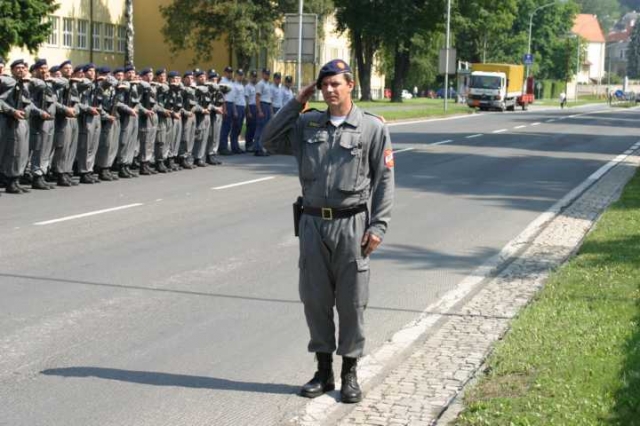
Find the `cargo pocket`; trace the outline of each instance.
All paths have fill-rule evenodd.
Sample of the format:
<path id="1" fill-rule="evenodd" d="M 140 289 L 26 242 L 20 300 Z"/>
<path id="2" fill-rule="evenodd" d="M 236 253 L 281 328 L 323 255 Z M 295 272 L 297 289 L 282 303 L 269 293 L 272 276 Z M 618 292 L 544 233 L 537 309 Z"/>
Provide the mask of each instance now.
<path id="1" fill-rule="evenodd" d="M 339 146 L 337 147 L 336 158 L 339 165 L 336 168 L 336 178 L 337 186 L 340 191 L 351 193 L 360 191 L 365 177 L 364 168 L 364 150 L 360 132 L 344 131 L 340 136 Z"/>
<path id="2" fill-rule="evenodd" d="M 314 130 L 312 131 L 305 131 L 303 135 L 304 139 L 304 150 L 301 161 L 300 170 L 300 175 L 302 180 L 309 181 L 315 180 L 323 158 L 326 154 L 329 137 L 327 130 Z"/>
<path id="3" fill-rule="evenodd" d="M 365 258 L 361 259 L 357 259 L 356 262 L 357 273 L 354 281 L 355 285 L 354 292 L 354 302 L 357 307 L 366 307 L 369 299 L 369 288 L 370 266 L 369 258 Z"/>

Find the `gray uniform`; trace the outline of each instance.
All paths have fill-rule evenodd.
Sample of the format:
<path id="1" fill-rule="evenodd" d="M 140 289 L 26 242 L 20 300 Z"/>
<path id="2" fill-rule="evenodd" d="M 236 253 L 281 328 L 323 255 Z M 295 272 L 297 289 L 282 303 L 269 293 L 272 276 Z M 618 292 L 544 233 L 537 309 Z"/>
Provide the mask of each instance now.
<path id="1" fill-rule="evenodd" d="M 170 84 L 170 90 L 167 101 L 167 107 L 174 113 L 178 115 L 177 119 L 175 116 L 171 118 L 172 122 L 171 131 L 169 138 L 169 148 L 168 157 L 173 158 L 178 157 L 182 138 L 182 131 L 183 127 L 182 123 L 183 105 L 183 86 L 180 84 Z"/>
<path id="2" fill-rule="evenodd" d="M 220 134 L 223 118 L 222 114 L 216 113 L 212 107 L 211 114 L 211 128 L 207 144 L 207 154 L 210 156 L 215 156 L 218 150 L 220 139 Z M 214 107 L 221 107 L 224 103 L 224 96 L 220 91 L 215 91 L 213 95 L 212 102 Z"/>
<path id="3" fill-rule="evenodd" d="M 157 88 L 156 84 L 151 84 L 142 80 L 139 85 L 141 93 L 141 101 L 140 106 L 141 114 L 139 114 L 139 133 L 138 133 L 140 160 L 141 163 L 149 163 L 154 157 L 154 147 L 156 139 L 156 134 L 158 126 L 158 115 L 163 113 L 164 109 L 159 107 L 157 103 Z M 150 116 L 146 115 L 148 111 L 152 111 L 154 114 Z"/>
<path id="4" fill-rule="evenodd" d="M 56 118 L 54 140 L 55 149 L 52 163 L 53 171 L 59 174 L 67 174 L 72 173 L 74 160 L 76 155 L 78 140 L 78 123 L 77 116 L 79 113 L 80 92 L 91 86 L 89 80 L 74 81 L 65 79 L 65 85 L 58 94 L 59 102 L 66 108 L 70 108 L 75 111 L 76 117 L 67 117 L 63 108 L 59 110 Z"/>
<path id="5" fill-rule="evenodd" d="M 2 163 L 4 154 L 6 149 L 6 144 L 7 140 L 6 135 L 8 129 L 7 125 L 9 118 L 8 114 L 12 109 L 6 102 L 4 99 L 15 86 L 16 80 L 8 76 L 0 75 L 0 168 Z M 2 172 L 0 169 L 0 175 Z"/>
<path id="6" fill-rule="evenodd" d="M 156 98 L 158 109 L 157 117 L 158 123 L 155 144 L 155 155 L 156 163 L 162 162 L 169 157 L 170 141 L 173 129 L 173 121 L 171 117 L 167 117 L 165 113 L 169 108 L 168 104 L 169 88 L 167 84 L 154 83 L 156 87 Z"/>
<path id="7" fill-rule="evenodd" d="M 195 114 L 197 106 L 195 88 L 185 86 L 182 93 L 183 99 L 183 117 L 182 140 L 180 151 L 180 154 L 185 162 L 191 158 L 195 140 L 196 122 L 196 118 Z"/>
<path id="8" fill-rule="evenodd" d="M 48 171 L 53 156 L 54 144 L 55 118 L 58 113 L 64 114 L 64 108 L 58 101 L 57 92 L 65 86 L 65 79 L 57 78 L 59 79 L 50 79 L 45 82 L 46 86 L 44 90 L 40 91 L 33 96 L 33 103 L 39 108 L 49 113 L 52 119 L 47 120 L 43 120 L 40 116 L 36 115 L 30 117 L 30 137 L 31 163 L 31 170 L 34 175 L 39 176 L 45 175 Z"/>
<path id="9" fill-rule="evenodd" d="M 102 119 L 105 115 L 102 106 L 106 79 L 100 84 L 95 82 L 88 88 L 80 94 L 80 102 L 79 107 L 81 112 L 79 119 L 79 127 L 78 148 L 76 157 L 79 173 L 83 174 L 92 172 L 94 167 L 96 155 L 98 151 L 101 131 L 101 123 Z M 93 116 L 90 112 L 91 108 L 96 108 L 98 115 Z"/>
<path id="10" fill-rule="evenodd" d="M 345 218 L 328 219 L 334 210 L 327 210 L 326 219 L 303 213 L 300 225 L 300 273 L 299 290 L 310 332 L 310 342 L 308 348 L 310 352 L 332 353 L 336 348 L 333 308 L 335 304 L 339 317 L 339 342 L 337 348 L 337 355 L 356 358 L 362 355 L 364 346 L 363 314 L 368 301 L 369 257 L 363 257 L 361 241 L 366 230 L 382 239 L 390 221 L 394 188 L 393 155 L 388 129 L 379 118 L 364 112 L 354 105 L 346 120 L 336 128 L 331 124 L 328 112 L 312 111 L 299 115 L 304 107 L 294 98 L 267 125 L 262 136 L 266 148 L 281 153 L 292 153 L 297 160 L 305 208 L 345 209 L 370 204 L 370 218 L 367 210 Z"/>
<path id="11" fill-rule="evenodd" d="M 138 117 L 126 113 L 121 116 L 121 126 L 119 142 L 118 163 L 122 165 L 131 165 L 138 149 L 138 136 L 139 122 Z M 140 116 L 141 110 L 140 106 L 141 96 L 139 86 L 139 82 L 128 82 L 129 88 L 125 97 L 125 104 L 129 110 L 136 111 Z"/>
<path id="12" fill-rule="evenodd" d="M 96 167 L 100 169 L 110 169 L 114 164 L 118 151 L 119 141 L 121 126 L 120 122 L 122 109 L 128 110 L 128 107 L 124 104 L 125 96 L 128 85 L 122 85 L 117 80 L 113 79 L 110 87 L 105 90 L 102 101 L 102 109 L 105 114 L 101 117 L 102 121 L 98 151 L 96 158 Z M 109 120 L 109 116 L 115 117 L 114 121 Z"/>
<path id="13" fill-rule="evenodd" d="M 0 108 L 6 116 L 5 124 L 6 128 L 3 135 L 4 143 L 4 151 L 0 156 L 2 160 L 1 165 L 3 174 L 8 178 L 15 178 L 23 175 L 29 158 L 30 127 L 28 120 L 30 116 L 42 116 L 45 112 L 34 105 L 31 101 L 31 95 L 44 90 L 46 86 L 42 80 L 34 79 L 30 81 L 17 81 L 10 89 L 0 93 L 0 100 L 3 104 Z M 16 119 L 12 116 L 16 110 L 25 111 L 25 119 Z"/>
<path id="14" fill-rule="evenodd" d="M 195 140 L 193 152 L 194 159 L 204 161 L 205 159 L 207 143 L 209 138 L 211 123 L 210 111 L 213 107 L 209 85 L 200 85 L 196 87 L 196 100 L 197 104 L 196 109 L 196 121 Z"/>

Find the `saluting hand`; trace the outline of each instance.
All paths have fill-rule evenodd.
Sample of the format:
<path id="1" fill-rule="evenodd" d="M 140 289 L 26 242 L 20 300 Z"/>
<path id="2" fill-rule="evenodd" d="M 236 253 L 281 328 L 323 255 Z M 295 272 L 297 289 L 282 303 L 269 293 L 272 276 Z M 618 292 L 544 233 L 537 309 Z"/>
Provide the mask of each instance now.
<path id="1" fill-rule="evenodd" d="M 367 257 L 376 250 L 381 243 L 381 239 L 375 235 L 369 232 L 365 232 L 362 240 L 361 245 L 363 249 L 363 253 L 364 257 Z"/>
<path id="2" fill-rule="evenodd" d="M 296 100 L 302 104 L 306 104 L 311 98 L 315 92 L 316 88 L 316 83 L 314 82 L 307 86 L 302 89 L 301 90 L 297 95 Z"/>

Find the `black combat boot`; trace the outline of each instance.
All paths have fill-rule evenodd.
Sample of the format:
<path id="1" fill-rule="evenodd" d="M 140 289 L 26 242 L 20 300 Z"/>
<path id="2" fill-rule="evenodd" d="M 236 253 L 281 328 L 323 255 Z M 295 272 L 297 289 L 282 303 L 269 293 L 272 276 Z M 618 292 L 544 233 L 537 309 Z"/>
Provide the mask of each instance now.
<path id="1" fill-rule="evenodd" d="M 122 164 L 121 164 L 119 168 L 118 174 L 119 178 L 127 179 L 132 178 L 132 176 L 127 170 L 126 165 Z"/>
<path id="2" fill-rule="evenodd" d="M 101 168 L 98 174 L 98 178 L 102 181 L 112 181 L 113 179 L 110 173 L 108 168 Z"/>
<path id="3" fill-rule="evenodd" d="M 196 159 L 194 163 L 195 166 L 200 167 L 207 167 L 207 163 L 201 159 Z"/>
<path id="4" fill-rule="evenodd" d="M 32 183 L 32 187 L 33 189 L 42 190 L 49 190 L 53 188 L 45 182 L 44 177 L 40 175 L 37 175 L 33 177 Z"/>
<path id="5" fill-rule="evenodd" d="M 130 177 L 134 178 L 138 178 L 139 176 L 140 175 L 136 172 L 132 171 L 129 165 L 125 165 L 125 169 L 126 173 L 128 173 Z"/>
<path id="6" fill-rule="evenodd" d="M 357 367 L 357 358 L 343 357 L 341 376 L 342 385 L 341 386 L 341 399 L 343 403 L 356 403 L 362 401 L 362 393 L 357 380 L 357 375 L 356 371 Z"/>
<path id="7" fill-rule="evenodd" d="M 157 172 L 162 173 L 166 173 L 169 171 L 162 160 L 157 160 L 156 163 L 156 168 Z"/>
<path id="8" fill-rule="evenodd" d="M 19 184 L 19 178 L 15 177 L 17 178 L 9 178 L 5 191 L 10 194 L 22 194 L 23 192 Z"/>
<path id="9" fill-rule="evenodd" d="M 211 154 L 207 156 L 207 163 L 213 165 L 220 165 L 223 163 L 219 160 L 218 160 L 216 155 Z"/>
<path id="10" fill-rule="evenodd" d="M 82 184 L 94 184 L 95 182 L 92 178 L 90 174 L 91 173 L 82 173 L 80 176 L 80 181 L 78 181 Z"/>
<path id="11" fill-rule="evenodd" d="M 142 175 L 150 175 L 152 174 L 148 163 L 146 162 L 142 162 L 140 165 L 139 174 Z"/>
<path id="12" fill-rule="evenodd" d="M 67 180 L 69 184 L 69 186 L 77 186 L 78 184 L 79 183 L 74 180 L 73 181 L 72 174 L 70 173 L 66 173 L 68 174 L 65 174 Z"/>
<path id="13" fill-rule="evenodd" d="M 311 380 L 302 387 L 301 391 L 301 395 L 308 398 L 315 398 L 335 389 L 335 382 L 332 365 L 332 354 L 328 353 L 321 353 L 316 353 L 318 367 L 316 372 Z"/>

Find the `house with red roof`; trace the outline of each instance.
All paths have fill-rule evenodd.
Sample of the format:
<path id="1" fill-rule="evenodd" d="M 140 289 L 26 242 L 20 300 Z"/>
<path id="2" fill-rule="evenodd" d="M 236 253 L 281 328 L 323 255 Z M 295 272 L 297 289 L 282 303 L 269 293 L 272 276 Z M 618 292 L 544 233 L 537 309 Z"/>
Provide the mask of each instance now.
<path id="1" fill-rule="evenodd" d="M 591 83 L 600 84 L 605 74 L 605 62 L 606 40 L 603 32 L 596 15 L 586 14 L 578 14 L 575 19 L 572 32 L 583 40 L 587 45 L 585 52 L 581 52 L 579 64 L 579 71 L 577 77 L 577 82 L 586 84 Z"/>
<path id="2" fill-rule="evenodd" d="M 638 19 L 639 14 L 634 11 L 626 14 L 617 22 L 607 36 L 606 59 L 606 70 L 621 77 L 627 76 L 627 66 L 628 60 L 627 53 L 633 29 Z"/>

